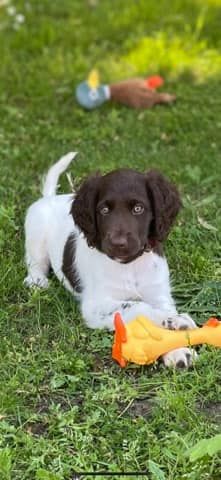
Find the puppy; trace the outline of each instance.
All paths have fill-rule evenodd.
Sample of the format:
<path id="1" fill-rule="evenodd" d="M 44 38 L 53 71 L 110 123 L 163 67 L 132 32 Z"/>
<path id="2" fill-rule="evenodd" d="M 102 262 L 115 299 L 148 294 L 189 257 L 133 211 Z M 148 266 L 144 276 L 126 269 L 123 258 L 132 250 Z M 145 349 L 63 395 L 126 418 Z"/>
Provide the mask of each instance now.
<path id="1" fill-rule="evenodd" d="M 196 327 L 194 321 L 186 314 L 178 314 L 171 294 L 168 265 L 162 249 L 162 243 L 167 237 L 181 206 L 179 195 L 175 187 L 159 172 L 152 170 L 144 174 L 130 169 L 119 169 L 102 176 L 98 174 L 87 179 L 75 194 L 55 195 L 59 175 L 64 172 L 77 153 L 71 153 L 64 156 L 49 170 L 44 183 L 42 198 L 33 204 L 28 210 L 25 223 L 26 241 L 26 260 L 28 272 L 25 282 L 28 286 L 48 287 L 48 268 L 52 268 L 59 280 L 80 300 L 82 314 L 89 328 L 104 328 L 113 329 L 113 318 L 116 311 L 120 312 L 126 322 L 140 314 L 147 316 L 158 325 L 171 329 L 183 329 Z M 189 348 L 181 348 L 163 356 L 164 365 L 189 366 L 195 354 Z"/>

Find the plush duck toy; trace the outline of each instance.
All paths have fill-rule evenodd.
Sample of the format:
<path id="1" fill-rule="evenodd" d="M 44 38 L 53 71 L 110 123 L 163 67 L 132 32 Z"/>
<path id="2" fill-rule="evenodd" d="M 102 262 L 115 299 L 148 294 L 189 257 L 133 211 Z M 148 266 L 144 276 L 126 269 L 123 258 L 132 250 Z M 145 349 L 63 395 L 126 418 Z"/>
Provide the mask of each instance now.
<path id="1" fill-rule="evenodd" d="M 218 347 L 221 347 L 221 322 L 214 318 L 210 318 L 202 327 L 188 330 L 168 330 L 164 328 L 158 327 L 152 323 L 149 319 L 143 316 L 138 316 L 128 324 L 124 324 L 120 314 L 116 313 L 114 318 L 115 330 L 114 342 L 112 349 L 112 357 L 119 363 L 121 367 L 125 367 L 128 361 L 141 365 L 147 364 L 151 364 L 164 354 L 174 349 L 191 346 L 204 343 Z"/>
<path id="2" fill-rule="evenodd" d="M 77 87 L 75 93 L 78 103 L 87 110 L 92 110 L 98 107 L 108 100 L 113 101 L 127 106 L 133 108 L 151 108 L 157 104 L 169 104 L 176 100 L 176 96 L 166 93 L 161 92 L 159 93 L 155 90 L 164 84 L 163 78 L 158 75 L 151 76 L 145 79 L 139 78 L 130 79 L 106 85 L 100 83 L 100 78 L 97 70 L 92 70 L 86 81 L 81 82 Z"/>

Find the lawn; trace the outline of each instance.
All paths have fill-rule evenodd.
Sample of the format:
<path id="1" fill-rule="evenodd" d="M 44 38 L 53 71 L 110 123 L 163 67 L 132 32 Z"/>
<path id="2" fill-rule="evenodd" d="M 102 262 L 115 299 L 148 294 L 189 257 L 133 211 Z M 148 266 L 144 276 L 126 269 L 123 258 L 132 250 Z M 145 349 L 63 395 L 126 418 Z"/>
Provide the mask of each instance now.
<path id="1" fill-rule="evenodd" d="M 221 270 L 220 257 L 221 206 L 220 191 L 221 163 L 221 2 L 217 0 L 136 0 L 32 0 L 12 2 L 0 0 L 0 112 L 0 164 L 1 168 L 0 197 L 1 298 L 0 317 L 1 340 L 0 347 L 0 480 L 71 480 L 76 472 L 109 472 L 109 477 L 104 474 L 93 478 L 138 478 L 131 474 L 125 477 L 122 472 L 146 472 L 141 478 L 153 480 L 217 480 L 221 478 L 221 451 L 210 455 L 205 452 L 198 458 L 190 457 L 190 450 L 199 440 L 211 438 L 221 432 L 221 351 L 207 347 L 201 347 L 199 359 L 190 371 L 165 370 L 161 364 L 145 367 L 130 365 L 122 371 L 111 359 L 112 334 L 87 329 L 70 294 L 52 276 L 49 289 L 45 291 L 28 291 L 22 284 L 25 275 L 23 222 L 27 206 L 39 196 L 42 175 L 53 162 L 69 150 L 79 150 L 78 160 L 70 171 L 76 183 L 95 170 L 108 171 L 119 166 L 131 166 L 141 171 L 154 167 L 160 169 L 178 185 L 183 201 L 183 209 L 165 247 L 170 267 L 172 284 L 179 310 L 189 312 L 200 325 L 212 314 L 221 315 Z M 146 111 L 137 111 L 108 104 L 88 114 L 76 104 L 73 94 L 75 87 L 95 65 L 99 69 L 104 83 L 132 76 L 159 73 L 166 78 L 166 90 L 177 94 L 177 104 Z M 60 191 L 67 191 L 70 187 L 65 175 L 61 182 Z M 115 471 L 120 471 L 122 476 L 114 477 Z"/>

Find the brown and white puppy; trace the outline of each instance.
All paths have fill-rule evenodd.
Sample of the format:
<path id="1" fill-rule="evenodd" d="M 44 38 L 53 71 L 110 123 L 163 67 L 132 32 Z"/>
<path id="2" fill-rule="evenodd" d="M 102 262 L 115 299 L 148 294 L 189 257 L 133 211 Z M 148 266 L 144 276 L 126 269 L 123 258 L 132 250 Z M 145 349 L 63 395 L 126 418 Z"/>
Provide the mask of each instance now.
<path id="1" fill-rule="evenodd" d="M 75 153 L 69 153 L 58 161 L 48 172 L 43 189 L 43 197 L 32 205 L 28 210 L 25 224 L 26 234 L 26 258 L 28 274 L 24 282 L 29 286 L 37 285 L 45 288 L 48 284 L 47 276 L 50 266 L 59 279 L 80 301 L 83 317 L 90 328 L 104 328 L 113 329 L 113 318 L 116 311 L 120 312 L 127 322 L 139 314 L 145 315 L 158 325 L 174 329 L 194 327 L 196 323 L 186 314 L 178 314 L 171 294 L 168 265 L 162 251 L 162 243 L 167 237 L 181 205 L 177 189 L 160 173 L 153 170 L 143 174 L 131 169 L 120 169 L 107 174 L 89 177 L 74 195 L 56 195 L 56 189 L 59 176 L 67 167 L 74 157 Z M 163 357 L 165 365 L 190 366 L 194 354 L 188 348 L 174 350 Z"/>

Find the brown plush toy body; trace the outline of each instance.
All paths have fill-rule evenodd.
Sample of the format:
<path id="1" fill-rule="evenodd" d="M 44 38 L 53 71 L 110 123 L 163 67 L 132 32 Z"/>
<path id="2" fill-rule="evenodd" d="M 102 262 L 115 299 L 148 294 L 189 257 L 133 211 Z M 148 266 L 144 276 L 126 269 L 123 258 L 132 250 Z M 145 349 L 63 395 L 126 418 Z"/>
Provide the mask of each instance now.
<path id="1" fill-rule="evenodd" d="M 136 79 L 131 79 L 120 82 L 114 83 L 109 86 L 110 90 L 110 96 L 111 100 L 118 102 L 133 108 L 143 109 L 150 108 L 157 104 L 170 104 L 176 100 L 176 96 L 172 94 L 164 93 L 159 93 L 155 91 L 155 89 L 148 88 L 146 80 L 139 78 L 134 78 Z"/>

